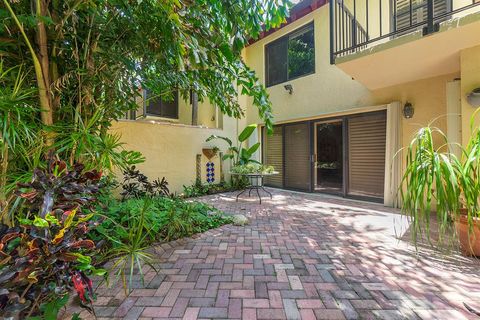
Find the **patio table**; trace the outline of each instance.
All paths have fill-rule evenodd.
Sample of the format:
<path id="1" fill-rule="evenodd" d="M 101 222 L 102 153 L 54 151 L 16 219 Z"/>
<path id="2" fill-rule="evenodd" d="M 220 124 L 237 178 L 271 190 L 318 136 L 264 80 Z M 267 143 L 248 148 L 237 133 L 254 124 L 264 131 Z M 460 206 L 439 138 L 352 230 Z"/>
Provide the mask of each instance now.
<path id="1" fill-rule="evenodd" d="M 275 172 L 267 173 L 252 173 L 246 174 L 236 173 L 230 172 L 231 175 L 241 176 L 245 177 L 249 180 L 249 184 L 242 190 L 237 194 L 236 198 L 236 202 L 238 202 L 239 196 L 248 191 L 249 198 L 251 195 L 252 190 L 256 190 L 259 200 L 260 205 L 262 203 L 262 199 L 259 191 L 260 189 L 264 191 L 266 193 L 272 198 L 272 194 L 264 188 L 263 183 L 263 181 L 264 177 L 278 174 L 279 172 Z"/>

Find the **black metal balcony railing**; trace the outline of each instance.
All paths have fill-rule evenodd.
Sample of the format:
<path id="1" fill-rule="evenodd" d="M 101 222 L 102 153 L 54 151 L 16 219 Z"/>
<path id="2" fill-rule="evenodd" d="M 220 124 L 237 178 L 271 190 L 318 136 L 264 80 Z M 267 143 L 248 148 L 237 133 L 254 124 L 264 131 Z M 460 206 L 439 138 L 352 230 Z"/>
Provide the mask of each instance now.
<path id="1" fill-rule="evenodd" d="M 330 0 L 330 40 L 331 64 L 335 64 L 335 58 L 360 51 L 377 42 L 384 39 L 390 39 L 419 30 L 423 30 L 423 35 L 430 34 L 439 30 L 439 23 L 450 18 L 454 15 L 463 11 L 471 9 L 480 4 L 480 1 L 471 0 L 346 0 Z"/>

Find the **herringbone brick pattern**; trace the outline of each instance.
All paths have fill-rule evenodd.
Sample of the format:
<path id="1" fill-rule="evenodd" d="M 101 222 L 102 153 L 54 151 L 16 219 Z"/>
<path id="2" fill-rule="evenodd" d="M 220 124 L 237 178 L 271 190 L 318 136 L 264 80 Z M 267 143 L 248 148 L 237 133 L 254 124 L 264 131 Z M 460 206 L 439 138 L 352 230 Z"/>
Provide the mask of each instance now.
<path id="1" fill-rule="evenodd" d="M 139 280 L 135 282 L 135 289 L 126 297 L 120 285 L 99 288 L 94 310 L 100 319 L 297 319 L 475 319 L 463 306 L 463 301 L 480 308 L 480 264 L 478 260 L 466 258 L 453 254 L 445 255 L 423 248 L 418 252 L 404 240 L 398 240 L 395 235 L 402 235 L 407 229 L 406 221 L 394 210 L 375 205 L 316 195 L 300 194 L 275 190 L 273 200 L 266 200 L 260 205 L 253 199 L 243 198 L 237 204 L 232 193 L 199 198 L 228 213 L 243 213 L 251 219 L 250 225 L 242 227 L 228 225 L 192 238 L 161 245 L 155 248 L 158 272 L 147 268 L 144 286 Z M 85 320 L 91 317 L 83 311 L 81 315 Z"/>

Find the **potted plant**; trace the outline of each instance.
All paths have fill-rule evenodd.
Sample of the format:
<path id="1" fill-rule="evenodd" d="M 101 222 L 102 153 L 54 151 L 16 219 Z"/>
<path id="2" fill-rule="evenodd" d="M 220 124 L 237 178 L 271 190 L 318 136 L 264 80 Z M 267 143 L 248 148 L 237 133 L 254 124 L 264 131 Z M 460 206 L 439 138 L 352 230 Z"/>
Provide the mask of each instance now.
<path id="1" fill-rule="evenodd" d="M 233 167 L 232 166 L 231 172 L 233 173 L 246 175 L 249 174 L 262 174 L 266 175 L 275 173 L 274 167 L 260 164 L 251 163 L 249 164 L 237 165 Z"/>
<path id="2" fill-rule="evenodd" d="M 480 256 L 480 129 L 474 125 L 475 112 L 471 119 L 471 136 L 466 146 L 461 148 L 463 155 L 459 158 L 448 150 L 449 144 L 446 136 L 440 129 L 430 125 L 419 130 L 415 135 L 407 150 L 406 168 L 400 189 L 402 204 L 402 210 L 412 218 L 411 232 L 416 244 L 419 235 L 425 234 L 429 240 L 430 228 L 433 217 L 431 213 L 433 204 L 435 204 L 436 218 L 438 225 L 439 244 L 451 239 L 455 235 L 460 243 L 461 251 L 467 255 Z M 437 136 L 442 143 L 434 143 Z"/>
<path id="3" fill-rule="evenodd" d="M 259 149 L 260 143 L 258 142 L 249 147 L 250 148 L 245 147 L 245 143 L 253 133 L 258 126 L 255 124 L 251 124 L 244 128 L 244 129 L 238 136 L 237 141 L 235 146 L 232 140 L 226 137 L 214 135 L 211 135 L 205 142 L 209 142 L 216 139 L 220 139 L 225 141 L 228 145 L 227 153 L 223 156 L 222 160 L 226 160 L 229 159 L 233 160 L 233 165 L 241 165 L 249 163 L 260 163 L 252 158 L 253 154 Z"/>

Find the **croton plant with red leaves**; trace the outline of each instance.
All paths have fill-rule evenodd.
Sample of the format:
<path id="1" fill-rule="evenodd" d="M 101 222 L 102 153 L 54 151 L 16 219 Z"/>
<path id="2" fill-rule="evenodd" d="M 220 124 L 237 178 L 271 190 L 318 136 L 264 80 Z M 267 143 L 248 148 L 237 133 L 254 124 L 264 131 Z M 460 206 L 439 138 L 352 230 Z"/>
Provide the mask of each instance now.
<path id="1" fill-rule="evenodd" d="M 28 316 L 38 314 L 42 304 L 67 295 L 71 290 L 75 289 L 83 305 L 88 308 L 94 298 L 92 283 L 88 276 L 93 274 L 102 275 L 106 271 L 93 268 L 91 258 L 96 251 L 96 244 L 85 236 L 95 224 L 92 220 L 92 206 L 95 201 L 95 194 L 99 192 L 101 174 L 96 171 L 85 172 L 83 165 L 77 164 L 68 170 L 66 163 L 50 157 L 48 169 L 35 169 L 31 183 L 19 185 L 16 195 L 24 202 L 17 212 L 17 225 L 11 228 L 0 224 L 0 316 L 22 319 Z M 89 215 L 83 212 L 89 209 Z"/>

